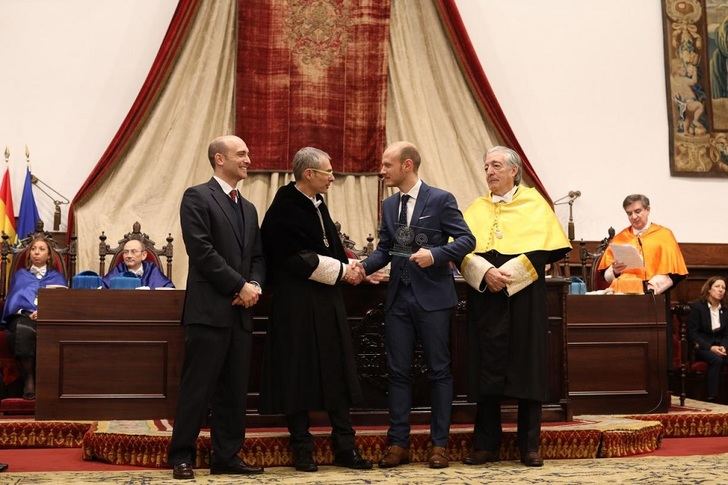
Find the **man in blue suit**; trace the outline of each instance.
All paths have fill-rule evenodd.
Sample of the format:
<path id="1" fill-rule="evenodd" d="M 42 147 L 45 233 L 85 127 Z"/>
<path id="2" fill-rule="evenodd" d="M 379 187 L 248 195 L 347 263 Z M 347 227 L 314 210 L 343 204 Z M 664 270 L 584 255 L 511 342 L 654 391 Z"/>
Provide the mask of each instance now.
<path id="1" fill-rule="evenodd" d="M 453 381 L 450 368 L 449 331 L 451 313 L 457 301 L 451 263 L 458 263 L 475 248 L 475 238 L 467 227 L 453 194 L 427 185 L 419 179 L 418 174 L 421 158 L 417 148 L 409 142 L 395 142 L 384 151 L 380 172 L 387 187 L 397 187 L 400 192 L 384 200 L 378 247 L 362 264 L 367 274 L 375 272 L 391 261 L 390 279 L 385 306 L 385 343 L 389 373 L 389 401 L 390 427 L 388 433 L 389 448 L 378 465 L 384 469 L 409 462 L 409 415 L 411 408 L 411 370 L 416 336 L 421 339 L 428 368 L 428 376 L 431 386 L 431 438 L 433 446 L 429 461 L 431 468 L 443 468 L 449 465 L 447 450 L 453 393 Z"/>

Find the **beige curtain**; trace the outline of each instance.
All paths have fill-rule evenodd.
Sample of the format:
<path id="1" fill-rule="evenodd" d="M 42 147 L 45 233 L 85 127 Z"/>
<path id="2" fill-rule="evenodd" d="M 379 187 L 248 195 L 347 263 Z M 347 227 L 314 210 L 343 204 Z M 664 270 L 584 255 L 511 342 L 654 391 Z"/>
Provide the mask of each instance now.
<path id="1" fill-rule="evenodd" d="M 208 180 L 212 171 L 206 155 L 209 140 L 222 133 L 230 133 L 233 126 L 233 86 L 235 74 L 236 0 L 203 2 L 188 39 L 165 88 L 137 140 L 96 191 L 76 209 L 76 216 L 79 256 L 77 268 L 98 271 L 98 235 L 104 230 L 112 247 L 139 220 L 142 230 L 161 248 L 168 233 L 174 237 L 175 252 L 173 270 L 173 282 L 183 288 L 186 277 L 187 259 L 179 225 L 179 203 L 185 188 Z"/>
<path id="2" fill-rule="evenodd" d="M 419 176 L 427 183 L 453 192 L 462 210 L 486 190 L 482 161 L 485 150 L 494 145 L 495 137 L 485 124 L 459 68 L 432 1 L 393 0 L 390 31 L 389 84 L 387 120 L 387 141 L 408 140 L 417 146 L 423 158 Z"/>
<path id="3" fill-rule="evenodd" d="M 235 65 L 235 0 L 204 2 L 180 59 L 158 104 L 137 141 L 98 190 L 76 209 L 79 244 L 79 269 L 98 269 L 98 236 L 103 229 L 112 244 L 131 228 L 133 221 L 140 221 L 143 230 L 161 247 L 168 232 L 174 237 L 175 251 L 173 281 L 179 287 L 184 287 L 187 269 L 187 259 L 179 227 L 179 202 L 185 187 L 208 180 L 212 172 L 205 156 L 208 142 L 217 135 L 232 132 Z M 419 176 L 427 183 L 451 191 L 463 208 L 485 191 L 482 156 L 495 139 L 494 131 L 485 124 L 463 78 L 431 1 L 393 0 L 390 29 L 389 84 L 387 115 L 387 142 L 407 140 L 416 144 L 424 157 Z M 369 234 L 376 236 L 377 200 L 377 176 L 348 176 L 337 177 L 326 199 L 334 221 L 342 223 L 342 230 L 363 247 Z M 284 173 L 251 174 L 240 186 L 241 192 L 256 206 L 261 221 L 277 189 L 291 180 L 293 175 Z M 255 164 L 255 140 L 245 140 L 250 148 Z"/>

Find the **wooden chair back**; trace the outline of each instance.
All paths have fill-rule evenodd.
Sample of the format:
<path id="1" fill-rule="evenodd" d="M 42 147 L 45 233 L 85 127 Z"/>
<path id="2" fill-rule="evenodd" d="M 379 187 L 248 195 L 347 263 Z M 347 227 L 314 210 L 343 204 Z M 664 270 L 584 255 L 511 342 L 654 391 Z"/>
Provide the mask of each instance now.
<path id="1" fill-rule="evenodd" d="M 75 274 L 76 258 L 76 236 L 72 237 L 68 247 L 63 247 L 56 243 L 52 233 L 44 231 L 42 221 L 38 221 L 35 232 L 14 244 L 10 240 L 9 236 L 3 232 L 0 236 L 2 240 L 0 244 L 0 275 L 3 279 L 0 283 L 0 299 L 4 300 L 7 295 L 8 286 L 11 276 L 20 268 L 26 267 L 31 241 L 38 237 L 43 238 L 48 244 L 51 254 L 50 265 L 65 277 L 64 278 L 69 285 L 70 277 Z"/>
<path id="2" fill-rule="evenodd" d="M 112 268 L 123 260 L 123 249 L 125 244 L 131 240 L 136 240 L 140 241 L 147 252 L 146 260 L 150 261 L 157 265 L 164 274 L 170 279 L 172 279 L 173 239 L 170 233 L 166 239 L 167 244 L 160 249 L 156 249 L 156 243 L 145 233 L 141 232 L 141 226 L 138 221 L 133 224 L 131 232 L 127 233 L 118 241 L 117 246 L 113 248 L 106 242 L 107 237 L 103 231 L 99 237 L 100 241 L 99 246 L 99 275 L 106 275 L 106 257 L 111 255 L 111 262 L 109 268 Z M 164 257 L 166 262 L 166 271 L 162 264 L 161 257 Z"/>

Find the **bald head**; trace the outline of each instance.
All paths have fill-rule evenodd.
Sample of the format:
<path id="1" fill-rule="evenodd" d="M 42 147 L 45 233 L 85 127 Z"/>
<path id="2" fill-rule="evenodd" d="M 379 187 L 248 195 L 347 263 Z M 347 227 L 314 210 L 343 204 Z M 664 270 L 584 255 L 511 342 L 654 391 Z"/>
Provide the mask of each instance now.
<path id="1" fill-rule="evenodd" d="M 404 162 L 407 160 L 412 160 L 413 169 L 414 173 L 417 173 L 421 162 L 421 157 L 415 145 L 410 142 L 404 141 L 399 141 L 391 144 L 386 148 L 384 153 L 389 155 L 400 162 Z"/>
<path id="2" fill-rule="evenodd" d="M 213 169 L 215 168 L 215 155 L 218 154 L 227 155 L 232 146 L 242 141 L 243 140 L 234 135 L 224 135 L 217 137 L 210 142 L 208 149 L 208 158 Z"/>
<path id="3" fill-rule="evenodd" d="M 418 179 L 417 173 L 421 159 L 418 150 L 412 143 L 404 141 L 401 141 L 390 144 L 385 150 L 382 156 L 382 163 L 380 173 L 382 179 L 386 186 L 391 187 L 396 187 L 403 192 L 408 192 L 416 183 Z"/>

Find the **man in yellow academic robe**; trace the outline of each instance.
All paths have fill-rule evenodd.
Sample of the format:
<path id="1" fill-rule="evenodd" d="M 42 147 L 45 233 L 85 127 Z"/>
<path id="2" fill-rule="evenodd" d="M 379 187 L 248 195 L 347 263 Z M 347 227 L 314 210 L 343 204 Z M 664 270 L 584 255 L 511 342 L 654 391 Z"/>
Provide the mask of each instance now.
<path id="1" fill-rule="evenodd" d="M 486 154 L 484 165 L 490 193 L 475 200 L 463 215 L 476 240 L 476 249 L 462 260 L 461 272 L 469 285 L 468 304 L 468 342 L 469 399 L 477 402 L 473 449 L 463 462 L 472 466 L 498 460 L 502 433 L 500 403 L 503 398 L 513 398 L 518 400 L 518 444 L 522 463 L 528 466 L 542 466 L 543 462 L 539 450 L 542 402 L 547 398 L 547 317 L 545 267 L 565 256 L 572 249 L 551 207 L 537 190 L 520 185 L 522 165 L 519 155 L 507 147 L 492 147 Z"/>

